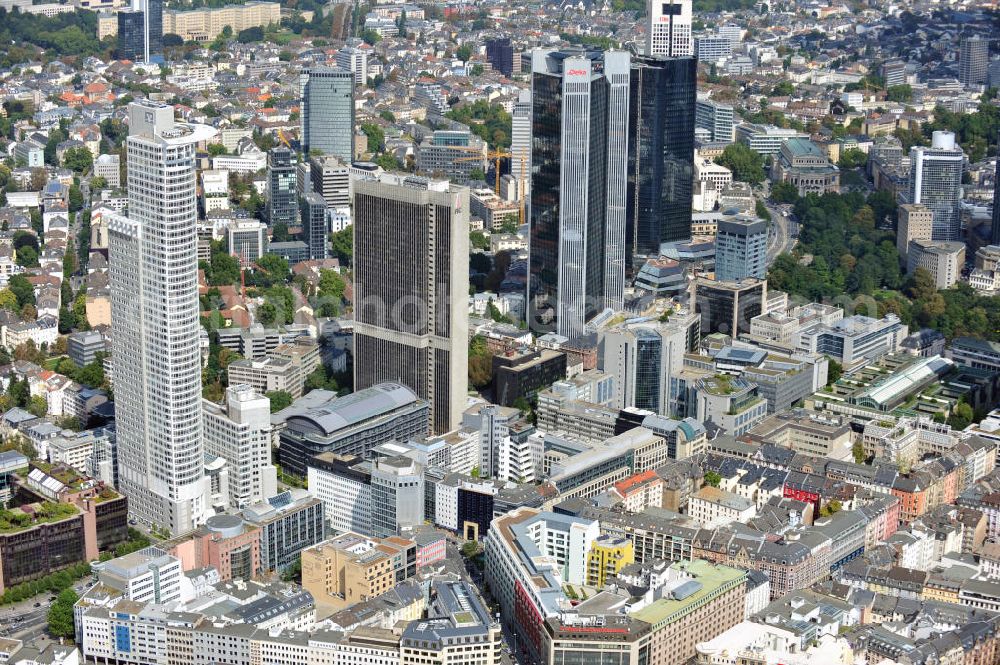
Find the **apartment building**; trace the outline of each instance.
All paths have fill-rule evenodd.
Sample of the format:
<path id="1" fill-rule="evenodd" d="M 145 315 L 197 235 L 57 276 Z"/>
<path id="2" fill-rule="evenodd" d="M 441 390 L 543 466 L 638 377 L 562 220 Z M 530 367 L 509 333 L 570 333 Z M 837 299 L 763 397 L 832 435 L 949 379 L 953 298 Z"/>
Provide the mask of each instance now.
<path id="1" fill-rule="evenodd" d="M 348 533 L 336 537 L 302 551 L 302 587 L 314 597 L 318 605 L 335 610 L 375 597 L 391 589 L 397 584 L 416 574 L 416 558 L 417 546 L 415 542 L 395 536 L 383 539 L 370 539 L 354 533 Z"/>
<path id="2" fill-rule="evenodd" d="M 688 514 L 708 529 L 727 525 L 733 522 L 745 523 L 755 516 L 757 511 L 754 503 L 739 495 L 715 487 L 705 486 L 689 498 Z"/>

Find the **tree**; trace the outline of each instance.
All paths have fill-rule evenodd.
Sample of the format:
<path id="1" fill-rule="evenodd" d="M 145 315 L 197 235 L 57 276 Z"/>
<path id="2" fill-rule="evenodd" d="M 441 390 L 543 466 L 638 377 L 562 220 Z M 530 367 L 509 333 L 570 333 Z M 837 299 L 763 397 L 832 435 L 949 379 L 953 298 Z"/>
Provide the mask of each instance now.
<path id="1" fill-rule="evenodd" d="M 325 297 L 331 297 L 339 300 L 343 298 L 345 292 L 346 284 L 342 277 L 336 271 L 328 269 L 322 269 L 320 272 L 320 277 L 318 285 L 318 295 Z"/>
<path id="2" fill-rule="evenodd" d="M 377 125 L 373 123 L 362 123 L 361 128 L 362 132 L 367 136 L 367 148 L 368 152 L 373 154 L 381 151 L 384 147 L 385 138 L 383 130 Z"/>
<path id="3" fill-rule="evenodd" d="M 866 461 L 866 457 L 862 443 L 860 441 L 856 441 L 852 447 L 852 453 L 854 460 L 856 464 L 862 464 Z"/>
<path id="4" fill-rule="evenodd" d="M 768 221 L 772 219 L 770 212 L 765 203 L 761 200 L 757 200 L 755 203 L 755 214 L 761 219 Z"/>
<path id="5" fill-rule="evenodd" d="M 369 45 L 373 45 L 379 42 L 382 38 L 380 34 L 374 30 L 367 29 L 362 32 L 360 36 L 365 43 Z"/>
<path id="6" fill-rule="evenodd" d="M 479 389 L 486 387 L 492 382 L 492 356 L 483 337 L 477 335 L 469 342 L 468 367 L 469 383 L 476 388 Z"/>
<path id="7" fill-rule="evenodd" d="M 266 302 L 257 307 L 256 316 L 257 320 L 264 325 L 271 325 L 277 323 L 277 310 L 274 304 L 270 302 Z"/>
<path id="8" fill-rule="evenodd" d="M 28 411 L 38 417 L 44 417 L 48 412 L 48 404 L 45 398 L 40 396 L 31 396 L 27 408 Z"/>
<path id="9" fill-rule="evenodd" d="M 771 92 L 771 96 L 791 96 L 795 91 L 794 84 L 786 80 L 775 85 Z"/>
<path id="10" fill-rule="evenodd" d="M 856 148 L 850 148 L 843 151 L 838 162 L 838 166 L 843 169 L 851 169 L 864 167 L 867 162 L 867 154 Z"/>
<path id="11" fill-rule="evenodd" d="M 476 230 L 470 233 L 470 246 L 474 249 L 478 249 L 488 251 L 490 246 L 489 238 L 481 231 Z"/>
<path id="12" fill-rule="evenodd" d="M 287 224 L 283 222 L 277 222 L 272 227 L 272 233 L 271 240 L 274 242 L 287 242 L 290 238 Z"/>
<path id="13" fill-rule="evenodd" d="M 31 170 L 31 175 L 29 183 L 29 191 L 39 191 L 44 188 L 48 181 L 48 173 L 44 168 L 36 167 Z"/>
<path id="14" fill-rule="evenodd" d="M 908 84 L 899 84 L 901 85 L 890 86 L 886 92 L 886 99 L 891 102 L 908 103 L 912 101 L 913 95 L 912 87 Z"/>
<path id="15" fill-rule="evenodd" d="M 775 202 L 781 204 L 795 204 L 799 198 L 798 189 L 793 183 L 783 181 L 774 184 L 771 188 L 771 199 Z"/>
<path id="16" fill-rule="evenodd" d="M 952 413 L 948 419 L 948 424 L 955 430 L 963 430 L 973 422 L 975 416 L 972 407 L 961 399 L 956 405 Z"/>
<path id="17" fill-rule="evenodd" d="M 273 254 L 265 254 L 256 261 L 257 265 L 263 270 L 275 281 L 283 282 L 287 280 L 290 273 L 288 261 L 283 257 Z"/>
<path id="18" fill-rule="evenodd" d="M 763 156 L 742 143 L 734 143 L 727 146 L 718 159 L 718 163 L 730 169 L 733 173 L 734 179 L 755 185 L 761 183 L 765 178 Z"/>
<path id="19" fill-rule="evenodd" d="M 349 226 L 341 230 L 330 235 L 330 247 L 334 256 L 343 265 L 350 266 L 352 262 L 353 250 L 353 228 Z"/>
<path id="20" fill-rule="evenodd" d="M 69 187 L 68 202 L 69 212 L 74 213 L 78 212 L 83 208 L 85 201 L 81 189 L 75 184 Z"/>
<path id="21" fill-rule="evenodd" d="M 63 416 L 56 419 L 56 425 L 61 428 L 79 432 L 84 429 L 84 427 L 79 418 L 75 416 Z"/>
<path id="22" fill-rule="evenodd" d="M 67 134 L 60 128 L 51 130 L 44 149 L 44 163 L 51 166 L 58 166 L 58 162 L 57 149 L 59 144 L 67 139 Z"/>
<path id="23" fill-rule="evenodd" d="M 318 300 L 314 309 L 317 316 L 333 317 L 339 315 L 341 305 L 346 288 L 346 282 L 335 270 L 323 269 L 320 273 L 320 278 L 317 290 Z"/>
<path id="24" fill-rule="evenodd" d="M 13 246 L 15 250 L 19 250 L 28 245 L 38 252 L 39 248 L 40 248 L 37 235 L 31 232 L 23 230 L 19 230 L 14 233 L 13 240 Z"/>
<path id="25" fill-rule="evenodd" d="M 384 171 L 398 171 L 403 169 L 403 164 L 390 152 L 385 152 L 374 158 L 374 163 L 381 167 Z"/>
<path id="26" fill-rule="evenodd" d="M 265 393 L 270 401 L 270 409 L 271 413 L 275 413 L 290 406 L 293 401 L 292 395 L 286 391 L 273 391 Z"/>
<path id="27" fill-rule="evenodd" d="M 53 637 L 64 638 L 71 638 L 75 635 L 73 607 L 80 598 L 72 588 L 64 588 L 48 611 L 48 631 Z"/>
<path id="28" fill-rule="evenodd" d="M 17 260 L 17 264 L 26 267 L 37 267 L 39 264 L 38 257 L 38 253 L 32 246 L 25 246 L 16 252 Z"/>
<path id="29" fill-rule="evenodd" d="M 832 386 L 839 380 L 842 375 L 843 371 L 842 365 L 836 360 L 828 356 L 827 355 L 828 363 L 828 380 L 827 385 Z"/>
<path id="30" fill-rule="evenodd" d="M 722 479 L 720 474 L 714 471 L 709 471 L 704 474 L 704 485 L 718 488 L 720 484 Z"/>
<path id="31" fill-rule="evenodd" d="M 220 251 L 213 254 L 211 258 L 211 266 L 209 284 L 213 286 L 226 286 L 236 284 L 240 279 L 240 268 L 239 263 L 236 258 L 225 252 Z"/>
<path id="32" fill-rule="evenodd" d="M 35 304 L 35 295 L 33 286 L 24 275 L 13 275 L 8 282 L 8 289 L 17 297 L 18 308 L 22 307 L 26 304 Z"/>
<path id="33" fill-rule="evenodd" d="M 18 305 L 17 297 L 9 288 L 0 289 L 0 309 L 5 309 L 11 311 L 17 311 Z"/>
<path id="34" fill-rule="evenodd" d="M 263 28 L 255 26 L 240 31 L 237 35 L 237 39 L 240 43 L 247 44 L 265 41 L 264 40 L 265 37 Z"/>
<path id="35" fill-rule="evenodd" d="M 87 147 L 81 146 L 66 150 L 63 155 L 63 165 L 68 168 L 79 174 L 85 173 L 93 167 L 93 156 Z"/>
<path id="36" fill-rule="evenodd" d="M 471 58 L 472 52 L 471 47 L 467 44 L 463 44 L 456 49 L 456 57 L 463 62 L 467 62 Z"/>

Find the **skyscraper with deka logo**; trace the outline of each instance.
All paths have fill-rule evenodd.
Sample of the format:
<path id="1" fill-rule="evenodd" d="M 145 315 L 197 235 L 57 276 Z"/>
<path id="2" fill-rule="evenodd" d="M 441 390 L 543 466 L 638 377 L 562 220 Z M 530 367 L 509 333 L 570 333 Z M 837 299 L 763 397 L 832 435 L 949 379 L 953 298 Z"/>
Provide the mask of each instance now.
<path id="1" fill-rule="evenodd" d="M 528 291 L 528 323 L 535 332 L 554 332 L 572 338 L 584 334 L 587 322 L 607 307 L 621 309 L 624 294 L 627 181 L 630 54 L 619 51 L 601 52 L 537 50 L 533 52 L 532 75 L 532 165 Z"/>

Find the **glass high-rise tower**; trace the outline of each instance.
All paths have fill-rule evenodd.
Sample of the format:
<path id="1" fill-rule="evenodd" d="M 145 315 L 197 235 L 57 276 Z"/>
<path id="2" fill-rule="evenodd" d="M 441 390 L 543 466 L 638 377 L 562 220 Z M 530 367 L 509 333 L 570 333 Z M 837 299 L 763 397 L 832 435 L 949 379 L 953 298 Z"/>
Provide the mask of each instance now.
<path id="1" fill-rule="evenodd" d="M 995 245 L 1000 244 L 1000 157 L 998 157 L 995 172 L 992 216 L 991 243 Z M 997 139 L 1000 140 L 1000 135 Z"/>
<path id="2" fill-rule="evenodd" d="M 658 257 L 661 244 L 690 238 L 696 91 L 696 59 L 688 57 L 680 58 L 637 58 L 632 61 L 629 110 L 628 197 L 626 238 L 627 246 L 626 256 L 630 261 L 633 255 Z"/>
<path id="3" fill-rule="evenodd" d="M 964 86 L 971 87 L 981 86 L 986 82 L 989 63 L 989 40 L 984 38 L 980 34 L 964 38 L 960 41 L 959 65 L 959 80 Z"/>
<path id="4" fill-rule="evenodd" d="M 114 217 L 109 225 L 109 256 L 114 370 L 116 394 L 116 420 L 120 491 L 128 497 L 130 514 L 147 524 L 163 527 L 175 534 L 186 532 L 206 518 L 208 511 L 204 479 L 204 454 L 202 438 L 200 324 L 199 320 L 195 157 L 196 145 L 214 136 L 215 130 L 207 126 L 176 123 L 172 106 L 145 101 L 129 104 L 128 169 L 128 218 Z"/>
<path id="5" fill-rule="evenodd" d="M 965 155 L 956 142 L 954 133 L 945 131 L 935 131 L 932 136 L 932 146 L 912 146 L 910 153 L 911 165 L 908 196 L 909 203 L 922 204 L 933 212 L 932 240 L 954 241 L 960 239 L 961 231 L 960 203 L 962 193 L 961 180 Z"/>
<path id="6" fill-rule="evenodd" d="M 304 239 L 309 248 L 309 259 L 327 259 L 327 232 L 326 215 L 327 207 L 325 199 L 319 193 L 311 192 L 303 196 L 301 210 L 301 221 Z"/>
<path id="7" fill-rule="evenodd" d="M 624 288 L 629 96 L 629 54 L 624 52 L 538 51 L 533 52 L 532 83 L 532 141 L 528 309 L 529 325 L 537 332 L 554 331 L 572 338 L 584 333 L 586 323 L 606 306 L 620 307 Z"/>
<path id="8" fill-rule="evenodd" d="M 335 156 L 348 165 L 353 161 L 355 107 L 354 94 L 355 74 L 350 70 L 327 67 L 305 68 L 300 75 L 301 106 L 300 111 L 300 137 L 303 153 L 307 155 L 314 149 L 326 155 Z"/>
<path id="9" fill-rule="evenodd" d="M 285 146 L 278 146 L 269 151 L 267 159 L 267 197 L 265 214 L 268 222 L 271 226 L 281 223 L 291 226 L 295 225 L 298 220 L 297 185 L 297 161 L 294 152 Z"/>
<path id="10" fill-rule="evenodd" d="M 768 223 L 761 219 L 743 215 L 735 214 L 725 216 L 719 220 L 716 241 L 715 278 L 721 281 L 738 281 L 749 277 L 765 279 L 767 264 Z"/>

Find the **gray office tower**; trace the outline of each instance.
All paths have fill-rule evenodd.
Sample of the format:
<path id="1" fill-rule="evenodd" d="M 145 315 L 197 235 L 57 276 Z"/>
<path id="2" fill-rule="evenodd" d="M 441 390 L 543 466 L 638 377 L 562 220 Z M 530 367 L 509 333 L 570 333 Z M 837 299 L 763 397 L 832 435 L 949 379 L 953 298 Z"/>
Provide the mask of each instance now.
<path id="1" fill-rule="evenodd" d="M 954 133 L 946 131 L 934 131 L 932 137 L 932 146 L 913 146 L 910 151 L 911 168 L 909 179 L 908 202 L 924 205 L 933 212 L 932 231 L 932 240 L 956 241 L 960 239 L 961 231 L 960 207 L 962 190 L 961 183 L 965 155 L 956 142 Z"/>
<path id="2" fill-rule="evenodd" d="M 265 214 L 268 222 L 271 226 L 282 222 L 288 226 L 294 226 L 298 220 L 297 188 L 297 160 L 294 152 L 285 146 L 279 146 L 270 150 L 267 159 L 267 197 Z"/>
<path id="3" fill-rule="evenodd" d="M 327 248 L 326 201 L 319 193 L 311 192 L 302 197 L 301 220 L 303 232 L 303 240 L 308 246 L 310 259 L 327 259 Z"/>
<path id="4" fill-rule="evenodd" d="M 662 243 L 691 238 L 691 218 L 697 61 L 690 57 L 678 58 L 637 58 L 632 61 L 628 161 L 628 216 L 626 241 L 630 275 L 633 255 L 658 257 Z"/>
<path id="5" fill-rule="evenodd" d="M 767 261 L 768 223 L 762 219 L 741 215 L 728 215 L 719 220 L 717 232 L 715 274 L 717 281 L 738 281 L 750 277 L 764 279 L 766 275 Z"/>
<path id="6" fill-rule="evenodd" d="M 355 390 L 360 390 L 386 381 L 404 384 L 431 403 L 431 426 L 435 434 L 458 428 L 467 400 L 468 344 L 469 190 L 446 182 L 395 174 L 383 174 L 380 180 L 358 180 L 354 185 L 354 287 L 355 299 L 354 356 Z"/>
<path id="7" fill-rule="evenodd" d="M 906 62 L 897 59 L 886 61 L 882 66 L 882 75 L 885 88 L 901 85 L 906 83 Z"/>
<path id="8" fill-rule="evenodd" d="M 586 322 L 607 306 L 620 307 L 624 289 L 626 206 L 627 190 L 629 54 L 625 52 L 600 52 L 535 50 L 532 59 L 532 164 L 528 296 L 529 325 L 536 332 L 554 331 L 571 338 L 584 334 Z"/>
<path id="9" fill-rule="evenodd" d="M 710 141 L 730 143 L 734 140 L 735 115 L 732 105 L 725 104 L 705 99 L 707 100 L 697 100 L 696 107 L 695 123 L 697 128 L 706 130 L 710 134 Z"/>
<path id="10" fill-rule="evenodd" d="M 993 204 L 992 215 L 991 243 L 995 245 L 1000 244 L 1000 156 L 998 156 L 996 166 L 994 182 Z M 1000 141 L 1000 135 L 997 140 Z"/>
<path id="11" fill-rule="evenodd" d="M 354 120 L 354 73 L 348 70 L 325 67 L 305 68 L 300 75 L 301 102 L 300 107 L 300 136 L 303 152 L 308 155 L 310 151 L 317 150 L 326 155 L 334 155 L 349 165 L 353 160 Z"/>
<path id="12" fill-rule="evenodd" d="M 980 34 L 961 39 L 959 59 L 959 80 L 965 87 L 974 87 L 983 85 L 986 81 L 989 62 L 989 40 L 984 39 Z"/>

